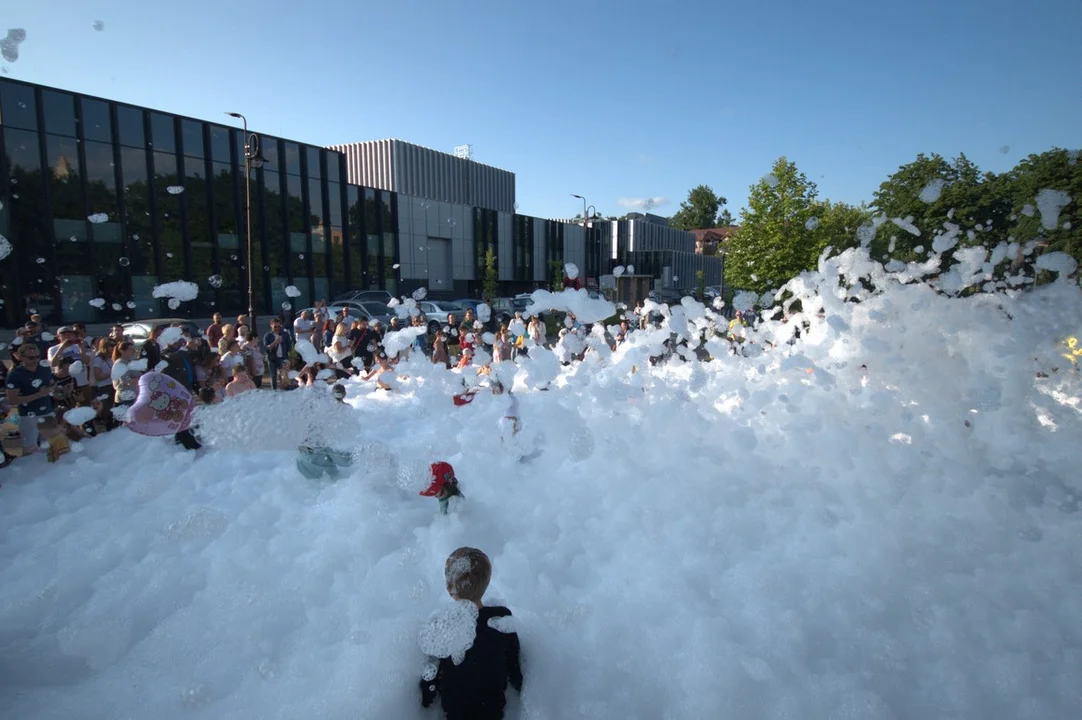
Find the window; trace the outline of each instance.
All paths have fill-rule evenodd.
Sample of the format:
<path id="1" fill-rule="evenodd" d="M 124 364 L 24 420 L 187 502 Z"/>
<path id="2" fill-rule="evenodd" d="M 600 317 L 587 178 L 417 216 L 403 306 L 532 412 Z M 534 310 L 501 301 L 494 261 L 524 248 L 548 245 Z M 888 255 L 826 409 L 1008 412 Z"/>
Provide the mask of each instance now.
<path id="1" fill-rule="evenodd" d="M 350 184 L 347 188 L 348 218 L 348 228 L 349 268 L 347 284 L 350 289 L 361 289 L 366 287 L 365 272 L 367 266 L 363 220 L 363 206 L 360 199 L 360 188 Z"/>
<path id="2" fill-rule="evenodd" d="M 52 249 L 44 223 L 46 218 L 39 146 L 39 137 L 37 133 L 5 127 L 4 132 L 5 153 L 8 160 L 11 186 L 4 212 L 10 214 L 10 227 L 5 230 L 14 247 L 14 257 L 7 262 L 16 262 L 22 286 L 23 296 L 10 303 L 5 289 L 5 308 L 8 320 L 15 312 L 15 322 L 25 322 L 25 312 L 30 308 L 38 309 L 49 323 L 58 320 L 53 300 Z M 42 257 L 46 262 L 38 264 L 37 257 Z M 12 287 L 12 283 L 4 283 L 8 288 Z"/>
<path id="3" fill-rule="evenodd" d="M 125 253 L 122 219 L 119 215 L 116 188 L 116 178 L 112 144 L 88 141 L 84 143 L 86 192 L 88 207 L 91 214 L 101 213 L 109 215 L 106 222 L 89 224 L 93 243 L 94 273 L 96 284 L 96 296 L 106 299 L 107 305 L 99 313 L 98 319 L 117 320 L 132 316 L 126 304 L 130 298 L 127 270 L 120 260 L 127 257 Z"/>
<path id="4" fill-rule="evenodd" d="M 315 283 L 314 290 L 314 299 L 326 299 L 329 292 L 327 284 L 327 229 L 324 221 L 322 195 L 322 185 L 318 178 L 308 178 L 308 189 L 309 216 L 313 274 Z"/>
<path id="5" fill-rule="evenodd" d="M 151 112 L 151 144 L 156 152 L 162 152 L 175 153 L 176 147 L 174 118 L 160 113 Z"/>
<path id="6" fill-rule="evenodd" d="M 279 142 L 276 138 L 266 137 L 260 137 L 260 147 L 264 160 L 264 166 L 272 170 L 280 171 L 279 162 L 279 150 L 278 148 Z"/>
<path id="7" fill-rule="evenodd" d="M 122 239 L 122 227 L 118 209 L 116 187 L 116 176 L 112 144 L 89 141 L 84 144 L 87 205 L 91 214 L 108 214 L 108 222 L 91 224 L 95 242 L 101 241 L 119 244 Z"/>
<path id="8" fill-rule="evenodd" d="M 394 295 L 397 291 L 397 277 L 398 273 L 397 262 L 396 224 L 393 209 L 393 198 L 392 193 L 381 190 L 380 194 L 382 213 L 381 223 L 382 237 L 382 248 L 383 288 L 388 290 Z M 436 288 L 441 291 L 450 291 L 452 288 Z"/>
<path id="9" fill-rule="evenodd" d="M 216 125 L 210 125 L 209 129 L 212 159 L 216 162 L 230 163 L 232 160 L 230 152 L 230 129 Z"/>
<path id="10" fill-rule="evenodd" d="M 190 310 L 198 316 L 205 316 L 214 312 L 214 308 L 211 304 L 214 298 L 209 279 L 215 272 L 214 252 L 215 245 L 208 212 L 206 171 L 204 161 L 186 157 L 184 164 L 184 192 L 181 197 L 185 210 L 187 237 L 189 241 L 191 269 L 190 276 L 186 278 L 198 284 L 200 292 L 196 299 L 190 303 Z"/>
<path id="11" fill-rule="evenodd" d="M 74 100 L 74 96 L 66 93 L 49 90 L 42 90 L 42 105 L 45 124 L 45 129 L 47 133 L 72 137 L 76 137 L 76 122 Z"/>
<path id="12" fill-rule="evenodd" d="M 319 148 L 306 146 L 306 171 L 309 178 L 318 179 L 322 177 L 320 161 L 320 157 L 321 153 Z"/>
<path id="13" fill-rule="evenodd" d="M 216 239 L 218 254 L 217 274 L 224 278 L 220 288 L 216 290 L 216 309 L 228 314 L 246 307 L 246 274 L 242 274 L 240 269 L 247 252 L 242 253 L 243 218 L 238 215 L 237 196 L 244 190 L 238 185 L 244 181 L 243 173 L 235 173 L 231 161 L 213 162 L 212 168 L 214 175 L 212 182 L 215 217 L 217 224 Z M 228 150 L 228 132 L 226 136 Z"/>
<path id="14" fill-rule="evenodd" d="M 120 143 L 125 146 L 142 148 L 146 147 L 143 110 L 124 105 L 117 105 L 117 117 Z"/>
<path id="15" fill-rule="evenodd" d="M 284 208 L 280 185 L 281 175 L 277 172 L 264 170 L 262 174 L 264 179 L 263 211 L 267 248 L 266 259 L 270 277 L 272 304 L 270 310 L 272 314 L 282 313 L 281 303 L 288 302 L 299 309 L 304 307 L 298 304 L 300 300 L 288 299 L 284 292 L 285 287 L 289 285 L 288 264 L 288 255 L 284 232 Z"/>
<path id="16" fill-rule="evenodd" d="M 380 264 L 381 240 L 379 232 L 379 220 L 378 201 L 375 190 L 368 188 L 363 189 L 364 197 L 364 224 L 366 235 L 366 253 L 367 259 L 365 271 L 366 289 L 378 289 L 381 276 Z"/>
<path id="17" fill-rule="evenodd" d="M 329 182 L 327 186 L 328 190 L 328 211 L 327 226 L 329 230 L 331 277 L 332 288 L 330 294 L 337 295 L 349 289 L 346 283 L 344 253 L 344 234 L 342 208 L 341 185 L 336 182 Z"/>
<path id="18" fill-rule="evenodd" d="M 325 154 L 327 169 L 327 180 L 334 182 L 340 182 L 340 153 L 327 150 Z"/>
<path id="19" fill-rule="evenodd" d="M 88 221 L 83 205 L 78 148 L 75 138 L 55 135 L 46 135 L 46 157 L 48 166 L 45 170 L 53 212 L 52 221 L 55 240 L 53 270 L 56 274 L 64 321 L 91 321 L 97 319 L 97 310 L 88 302 L 96 296 L 92 271 L 88 263 Z M 107 303 L 117 301 L 112 298 L 105 298 Z"/>
<path id="20" fill-rule="evenodd" d="M 109 105 L 103 101 L 82 98 L 80 102 L 82 131 L 84 139 L 106 143 L 112 143 L 112 123 L 109 110 Z"/>
<path id="21" fill-rule="evenodd" d="M 184 155 L 191 158 L 204 158 L 203 124 L 197 121 L 184 119 L 181 122 L 181 127 Z"/>
<path id="22" fill-rule="evenodd" d="M 5 127 L 36 131 L 38 127 L 34 88 L 11 82 L 3 82 L 0 86 L 0 121 Z"/>
<path id="23" fill-rule="evenodd" d="M 287 187 L 287 201 L 289 239 L 290 273 L 293 284 L 303 293 L 296 300 L 300 307 L 311 305 L 308 264 L 310 260 L 308 248 L 308 225 L 304 210 L 302 191 L 302 180 L 299 176 L 288 175 L 286 179 Z"/>
<path id="24" fill-rule="evenodd" d="M 300 151 L 297 143 L 283 142 L 283 152 L 285 161 L 283 170 L 288 174 L 293 175 L 301 175 L 300 160 Z"/>
<path id="25" fill-rule="evenodd" d="M 158 279 L 150 212 L 150 188 L 148 182 L 146 151 L 140 148 L 122 147 L 120 151 L 121 163 L 121 178 L 125 209 L 124 220 L 130 273 L 132 286 L 131 299 L 137 304 L 131 315 L 137 319 L 159 317 L 159 302 L 152 297 L 152 290 Z"/>
<path id="26" fill-rule="evenodd" d="M 153 152 L 154 174 L 154 196 L 156 207 L 155 215 L 156 233 L 161 264 L 160 275 L 163 282 L 169 282 L 185 279 L 185 253 L 181 223 L 180 196 L 169 192 L 169 188 L 179 186 L 179 181 L 176 157 L 172 152 Z M 173 315 L 182 313 L 184 305 L 179 308 L 169 308 L 167 312 Z"/>

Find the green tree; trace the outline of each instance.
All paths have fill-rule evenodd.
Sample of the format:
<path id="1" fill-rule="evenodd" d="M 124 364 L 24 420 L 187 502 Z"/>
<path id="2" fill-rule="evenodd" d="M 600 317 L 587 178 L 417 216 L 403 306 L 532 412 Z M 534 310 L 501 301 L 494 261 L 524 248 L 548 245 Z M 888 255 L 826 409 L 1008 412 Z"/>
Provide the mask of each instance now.
<path id="1" fill-rule="evenodd" d="M 706 286 L 704 270 L 697 270 L 695 275 L 696 279 L 696 298 L 701 301 L 704 299 Z"/>
<path id="2" fill-rule="evenodd" d="M 552 292 L 560 292 L 563 288 L 563 282 L 564 264 L 562 260 L 557 259 L 549 261 L 551 281 L 550 282 L 550 288 Z"/>
<path id="3" fill-rule="evenodd" d="M 1082 162 L 1076 153 L 1057 148 L 1038 154 L 1032 154 L 1018 163 L 1003 179 L 1010 205 L 1009 225 L 1011 237 L 1022 244 L 1035 240 L 1040 243 L 1042 252 L 1062 251 L 1072 255 L 1082 266 Z M 1061 210 L 1055 227 L 1047 227 L 1052 218 L 1043 216 L 1040 197 L 1046 197 L 1050 191 L 1066 193 L 1070 200 Z"/>
<path id="4" fill-rule="evenodd" d="M 742 211 L 740 228 L 728 242 L 725 267 L 726 281 L 730 287 L 761 292 L 779 286 L 804 270 L 813 267 L 819 246 L 817 236 L 818 224 L 809 221 L 822 206 L 816 202 L 817 186 L 783 156 L 774 163 L 771 174 L 750 187 L 747 209 Z"/>
<path id="5" fill-rule="evenodd" d="M 1009 227 L 1010 201 L 1007 181 L 997 176 L 984 173 L 962 153 L 951 162 L 937 154 L 928 155 L 920 154 L 914 161 L 902 166 L 885 181 L 874 194 L 873 206 L 879 215 L 878 225 L 870 241 L 871 255 L 878 260 L 893 258 L 907 262 L 926 259 L 936 236 L 951 230 L 959 231 L 960 246 L 980 244 L 991 246 L 1007 238 Z"/>
<path id="6" fill-rule="evenodd" d="M 687 230 L 717 227 L 719 212 L 727 203 L 727 199 L 717 194 L 707 185 L 700 185 L 689 191 L 687 200 L 682 202 L 680 208 L 670 219 L 670 226 L 678 229 Z M 731 217 L 726 210 L 724 216 L 731 222 Z"/>
<path id="7" fill-rule="evenodd" d="M 726 227 L 731 226 L 735 223 L 732 215 L 728 209 L 723 207 L 718 214 L 715 227 Z"/>
<path id="8" fill-rule="evenodd" d="M 499 287 L 497 259 L 493 250 L 490 246 L 486 251 L 484 258 L 483 290 L 485 301 L 491 305 L 498 295 Z"/>

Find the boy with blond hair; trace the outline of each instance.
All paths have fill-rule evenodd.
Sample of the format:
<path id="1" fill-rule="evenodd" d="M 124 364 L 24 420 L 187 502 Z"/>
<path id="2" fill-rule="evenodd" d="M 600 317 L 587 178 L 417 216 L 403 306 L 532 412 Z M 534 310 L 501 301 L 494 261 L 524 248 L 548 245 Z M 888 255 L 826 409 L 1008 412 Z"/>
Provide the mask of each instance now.
<path id="1" fill-rule="evenodd" d="M 483 606 L 482 599 L 491 579 L 491 564 L 485 553 L 475 548 L 463 547 L 454 551 L 447 559 L 445 565 L 445 579 L 447 591 L 476 621 L 474 638 L 462 655 L 455 653 L 448 657 L 434 658 L 425 669 L 420 682 L 423 707 L 429 707 L 439 694 L 446 720 L 502 720 L 506 703 L 505 694 L 507 683 L 521 693 L 522 682 L 519 639 L 513 628 L 510 609 L 502 606 Z"/>

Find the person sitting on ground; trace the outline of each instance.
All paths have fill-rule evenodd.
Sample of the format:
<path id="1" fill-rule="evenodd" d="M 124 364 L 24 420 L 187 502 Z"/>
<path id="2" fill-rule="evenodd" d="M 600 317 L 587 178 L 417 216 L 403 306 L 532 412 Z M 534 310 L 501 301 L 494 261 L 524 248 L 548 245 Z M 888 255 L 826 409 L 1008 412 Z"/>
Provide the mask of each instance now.
<path id="1" fill-rule="evenodd" d="M 225 395 L 231 398 L 248 391 L 255 390 L 256 386 L 248 374 L 247 369 L 240 365 L 235 365 L 232 370 L 233 380 L 226 385 L 225 390 Z"/>
<path id="2" fill-rule="evenodd" d="M 520 661 L 520 641 L 513 629 L 510 610 L 502 606 L 484 606 L 482 600 L 491 579 L 491 562 L 484 552 L 475 548 L 461 547 L 451 553 L 445 564 L 445 582 L 448 593 L 454 600 L 473 603 L 478 612 L 473 643 L 457 664 L 451 657 L 431 658 L 423 673 L 420 685 L 423 707 L 428 708 L 439 695 L 444 716 L 449 720 L 463 718 L 474 720 L 500 720 L 504 716 L 506 686 L 510 684 L 516 691 L 521 692 L 523 678 Z"/>

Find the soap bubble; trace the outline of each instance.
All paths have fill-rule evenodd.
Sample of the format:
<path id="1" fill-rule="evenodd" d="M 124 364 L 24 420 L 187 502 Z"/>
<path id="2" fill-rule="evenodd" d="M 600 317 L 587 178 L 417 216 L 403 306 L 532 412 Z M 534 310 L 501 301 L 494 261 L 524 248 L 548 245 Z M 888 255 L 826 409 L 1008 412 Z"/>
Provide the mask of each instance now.
<path id="1" fill-rule="evenodd" d="M 770 173 L 763 177 L 763 181 L 767 186 L 771 188 L 775 188 L 779 183 L 779 179 L 772 173 Z"/>
<path id="2" fill-rule="evenodd" d="M 628 265 L 626 268 L 626 273 L 630 275 L 634 274 L 635 270 L 633 265 Z"/>
<path id="3" fill-rule="evenodd" d="M 167 252 L 166 255 L 166 257 L 170 259 L 173 258 L 173 253 L 169 252 Z"/>
<path id="4" fill-rule="evenodd" d="M 208 283 L 211 287 L 216 288 L 221 288 L 223 283 L 223 279 L 221 275 L 213 275 L 208 278 Z"/>
<path id="5" fill-rule="evenodd" d="M 305 257 L 304 253 L 299 253 L 298 256 L 298 258 L 302 260 L 306 258 Z"/>
<path id="6" fill-rule="evenodd" d="M 291 285 L 286 287 L 284 291 L 286 296 L 292 298 L 296 298 L 301 296 L 301 292 L 295 285 Z"/>
<path id="7" fill-rule="evenodd" d="M 573 263 L 567 263 L 564 268 L 566 277 L 573 280 L 578 278 L 579 274 L 579 270 L 577 266 Z"/>
<path id="8" fill-rule="evenodd" d="M 180 304 L 180 300 L 174 298 L 170 298 L 167 304 L 170 309 L 175 310 L 179 308 Z"/>
<path id="9" fill-rule="evenodd" d="M 5 237 L 0 234 L 0 260 L 2 260 L 10 255 L 13 250 L 13 247 L 10 241 Z"/>
<path id="10" fill-rule="evenodd" d="M 88 303 L 92 306 L 99 309 L 103 309 L 106 305 L 106 301 L 102 298 L 92 298 Z"/>
<path id="11" fill-rule="evenodd" d="M 292 308 L 292 304 L 287 301 L 283 301 L 281 304 L 281 310 L 289 312 Z"/>
<path id="12" fill-rule="evenodd" d="M 624 266 L 618 266 L 613 269 L 612 273 L 615 277 L 619 277 L 623 275 L 625 270 Z"/>
<path id="13" fill-rule="evenodd" d="M 183 186 L 171 185 L 166 188 L 168 193 L 172 195 L 177 195 L 183 193 L 185 189 Z"/>
<path id="14" fill-rule="evenodd" d="M 93 24 L 93 29 L 100 32 L 104 30 L 104 23 L 100 20 L 96 20 Z"/>
<path id="15" fill-rule="evenodd" d="M 118 261 L 121 266 L 126 267 L 130 265 L 130 261 L 129 258 L 125 257 L 120 257 Z"/>
<path id="16" fill-rule="evenodd" d="M 421 287 L 416 289 L 412 294 L 413 299 L 417 301 L 423 301 L 427 295 L 427 290 L 425 287 Z"/>
<path id="17" fill-rule="evenodd" d="M 125 306 L 129 309 L 135 309 L 137 304 L 133 301 L 128 301 Z"/>
<path id="18" fill-rule="evenodd" d="M 110 306 L 113 310 L 118 312 L 122 310 L 123 306 L 118 303 L 114 303 Z"/>
<path id="19" fill-rule="evenodd" d="M 236 254 L 232 254 L 234 255 L 231 255 L 231 260 L 233 261 L 237 261 L 238 258 Z"/>
<path id="20" fill-rule="evenodd" d="M 818 228 L 820 223 L 819 219 L 813 215 L 806 221 L 805 225 L 806 229 L 810 230 L 814 230 Z"/>
<path id="21" fill-rule="evenodd" d="M 43 264 L 46 262 L 45 258 L 41 257 L 38 257 L 36 260 L 37 264 Z"/>

